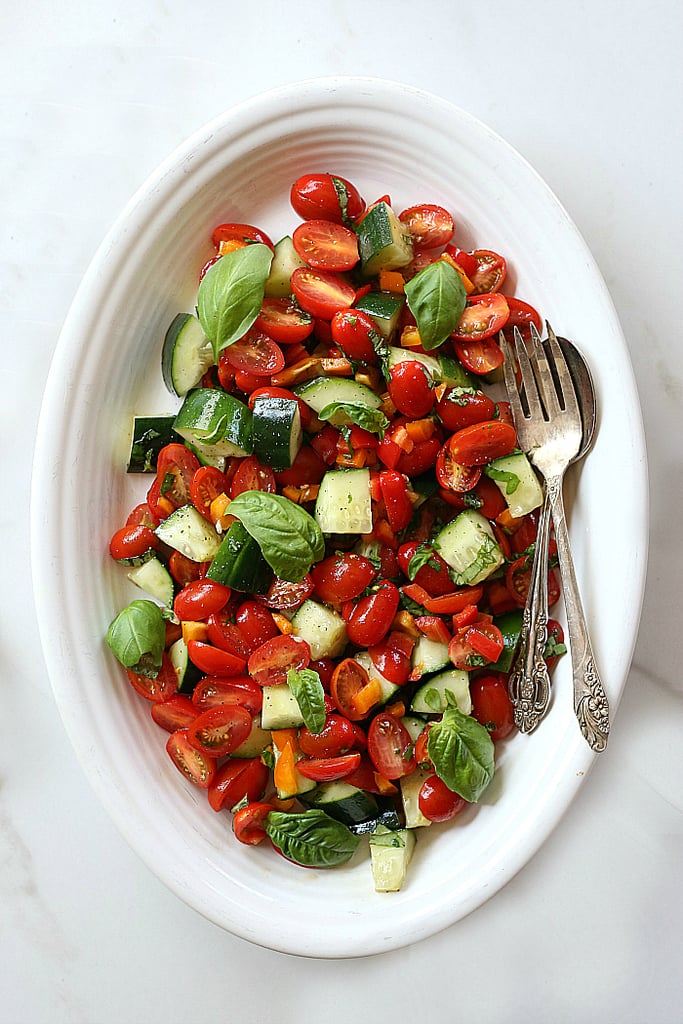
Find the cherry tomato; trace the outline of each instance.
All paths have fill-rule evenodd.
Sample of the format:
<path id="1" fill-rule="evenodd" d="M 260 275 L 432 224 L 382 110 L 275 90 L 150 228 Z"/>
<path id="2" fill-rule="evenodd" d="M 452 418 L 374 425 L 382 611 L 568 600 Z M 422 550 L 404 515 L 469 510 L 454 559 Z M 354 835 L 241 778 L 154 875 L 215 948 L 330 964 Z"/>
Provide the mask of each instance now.
<path id="1" fill-rule="evenodd" d="M 188 583 L 201 577 L 202 568 L 201 564 L 194 562 L 178 551 L 173 551 L 169 557 L 168 568 L 173 578 L 180 586 L 184 586 Z"/>
<path id="2" fill-rule="evenodd" d="M 333 781 L 344 778 L 359 767 L 361 758 L 360 752 L 355 751 L 350 753 L 332 757 L 305 759 L 300 759 L 297 763 L 297 770 L 306 778 L 319 782 Z"/>
<path id="3" fill-rule="evenodd" d="M 321 219 L 306 221 L 295 229 L 292 236 L 293 245 L 299 256 L 311 267 L 336 272 L 350 271 L 359 261 L 358 243 L 356 234 L 338 222 Z"/>
<path id="4" fill-rule="evenodd" d="M 449 212 L 439 205 L 421 204 L 405 209 L 399 216 L 399 220 L 407 229 L 416 247 L 428 249 L 439 248 L 447 244 L 452 237 L 455 227 L 454 221 Z"/>
<path id="5" fill-rule="evenodd" d="M 141 557 L 151 549 L 159 548 L 159 541 L 153 531 L 148 525 L 135 525 L 125 526 L 116 531 L 110 541 L 109 550 L 112 558 L 124 561 Z"/>
<path id="6" fill-rule="evenodd" d="M 243 338 L 239 339 L 223 350 L 229 364 L 237 371 L 243 371 L 258 376 L 269 376 L 277 373 L 285 367 L 285 358 L 283 352 L 274 340 L 262 331 L 251 329 Z"/>
<path id="7" fill-rule="evenodd" d="M 472 296 L 468 299 L 467 304 L 456 329 L 451 337 L 460 341 L 483 340 L 497 334 L 504 326 L 509 316 L 509 309 L 506 299 L 502 294 L 496 292 Z"/>
<path id="8" fill-rule="evenodd" d="M 312 568 L 311 575 L 317 596 L 325 603 L 335 604 L 356 598 L 371 584 L 376 574 L 375 568 L 370 560 L 360 555 L 352 553 L 339 553 L 328 557 Z"/>
<path id="9" fill-rule="evenodd" d="M 275 471 L 276 480 L 280 486 L 300 486 L 319 483 L 327 470 L 327 466 L 316 450 L 308 445 L 303 445 L 299 450 L 291 466 L 285 469 Z"/>
<path id="10" fill-rule="evenodd" d="M 449 643 L 448 650 L 449 657 L 455 668 L 464 671 L 471 671 L 481 667 L 482 658 L 467 641 L 464 636 L 465 630 L 460 630 L 453 637 Z"/>
<path id="11" fill-rule="evenodd" d="M 427 777 L 420 788 L 418 795 L 418 806 L 423 815 L 432 822 L 443 822 L 452 819 L 463 810 L 467 802 L 458 794 L 449 789 L 440 777 L 433 773 Z"/>
<path id="12" fill-rule="evenodd" d="M 279 344 L 290 345 L 303 342 L 312 333 L 314 326 L 314 320 L 310 315 L 301 309 L 288 297 L 266 297 L 263 301 L 260 312 L 257 317 L 254 325 L 256 329 L 263 332 Z"/>
<path id="13" fill-rule="evenodd" d="M 274 473 L 270 466 L 262 465 L 256 457 L 252 455 L 240 460 L 230 483 L 230 497 L 233 499 L 244 492 L 254 490 L 263 491 L 269 493 L 276 493 L 277 487 Z"/>
<path id="14" fill-rule="evenodd" d="M 474 286 L 474 294 L 492 293 L 498 291 L 504 282 L 506 275 L 506 261 L 502 256 L 489 250 L 474 250 L 470 255 L 476 262 L 476 267 L 470 267 L 470 271 L 466 271 L 467 275 Z"/>
<path id="15" fill-rule="evenodd" d="M 525 606 L 531 579 L 531 558 L 526 555 L 522 555 L 508 566 L 506 573 L 506 587 L 521 608 Z M 548 606 L 553 607 L 560 598 L 560 587 L 557 576 L 553 569 L 549 567 L 548 574 Z"/>
<path id="16" fill-rule="evenodd" d="M 375 768 L 387 779 L 394 780 L 410 774 L 416 766 L 411 737 L 406 728 L 397 717 L 387 712 L 381 712 L 372 719 L 368 732 L 368 754 Z"/>
<path id="17" fill-rule="evenodd" d="M 377 671 L 395 685 L 402 686 L 408 682 L 411 671 L 411 663 L 410 654 L 396 645 L 391 643 L 391 638 L 379 644 L 369 647 L 368 652 Z"/>
<path id="18" fill-rule="evenodd" d="M 337 451 L 337 445 L 340 434 L 338 430 L 330 425 L 327 425 L 311 438 L 310 445 L 323 460 L 327 466 L 331 466 L 336 461 Z"/>
<path id="19" fill-rule="evenodd" d="M 162 507 L 162 502 L 170 506 L 172 510 L 189 503 L 191 499 L 190 489 L 193 476 L 200 466 L 198 458 L 182 444 L 171 443 L 160 450 L 157 460 L 156 489 L 152 486 L 153 497 L 158 507 Z"/>
<path id="20" fill-rule="evenodd" d="M 162 702 L 152 704 L 151 715 L 156 724 L 171 734 L 176 730 L 187 728 L 198 715 L 199 711 L 188 696 L 180 694 L 175 694 L 168 699 Z"/>
<path id="21" fill-rule="evenodd" d="M 464 466 L 482 466 L 496 459 L 511 453 L 517 445 L 516 431 L 511 425 L 499 420 L 489 420 L 463 428 L 452 435 L 446 445 L 450 457 L 457 463 Z"/>
<path id="22" fill-rule="evenodd" d="M 225 610 L 209 616 L 207 621 L 208 631 L 208 639 L 211 644 L 223 650 L 238 656 L 246 660 L 252 651 L 252 647 L 237 624 L 229 620 L 230 616 L 226 615 Z"/>
<path id="23" fill-rule="evenodd" d="M 563 649 L 556 653 L 558 647 L 564 647 L 564 632 L 560 623 L 553 619 L 549 618 L 547 625 L 548 638 L 544 655 L 549 672 L 551 672 L 559 659 L 560 653 L 564 653 Z"/>
<path id="24" fill-rule="evenodd" d="M 453 348 L 458 359 L 469 372 L 478 375 L 486 375 L 492 372 L 502 365 L 504 357 L 499 344 L 492 338 L 471 338 L 467 340 L 453 340 Z"/>
<path id="25" fill-rule="evenodd" d="M 470 689 L 472 704 L 472 716 L 489 730 L 491 739 L 495 741 L 505 738 L 514 729 L 514 710 L 508 692 L 507 684 L 504 676 L 490 674 L 477 677 L 471 684 Z"/>
<path id="26" fill-rule="evenodd" d="M 192 696 L 192 702 L 198 709 L 203 710 L 221 705 L 238 705 L 244 708 L 252 716 L 258 713 L 262 707 L 263 695 L 262 689 L 247 675 L 240 675 L 229 678 L 207 675 L 198 682 L 194 689 Z"/>
<path id="27" fill-rule="evenodd" d="M 360 647 L 367 647 L 379 643 L 387 633 L 398 610 L 400 595 L 397 587 L 389 581 L 384 581 L 374 593 L 360 599 L 353 609 L 347 623 L 347 634 L 350 641 Z"/>
<path id="28" fill-rule="evenodd" d="M 292 272 L 290 284 L 297 301 L 302 308 L 313 316 L 330 321 L 338 310 L 350 308 L 355 300 L 356 294 L 354 288 L 340 276 L 333 272 L 311 268 L 297 268 Z"/>
<path id="29" fill-rule="evenodd" d="M 212 241 L 216 249 L 220 248 L 220 243 L 224 241 L 241 241 L 249 243 L 258 242 L 267 245 L 270 249 L 274 249 L 273 243 L 267 234 L 258 228 L 251 225 L 238 223 L 226 223 L 217 226 L 212 233 Z"/>
<path id="30" fill-rule="evenodd" d="M 434 467 L 441 445 L 440 437 L 436 434 L 429 439 L 417 442 L 412 451 L 403 453 L 394 468 L 404 475 L 411 477 L 419 475 Z"/>
<path id="31" fill-rule="evenodd" d="M 524 339 L 529 339 L 531 335 L 530 326 L 532 322 L 540 334 L 542 330 L 542 320 L 535 308 L 522 300 L 512 296 L 506 296 L 510 313 L 503 332 L 511 339 L 513 335 L 513 328 L 518 327 Z"/>
<path id="32" fill-rule="evenodd" d="M 287 673 L 289 669 L 301 670 L 310 664 L 310 647 L 303 639 L 292 635 L 279 635 L 261 645 L 250 657 L 248 663 L 248 673 L 259 686 L 274 685 L 286 682 Z"/>
<path id="33" fill-rule="evenodd" d="M 474 651 L 489 662 L 496 662 L 504 648 L 504 640 L 501 630 L 493 623 L 482 621 L 476 621 L 465 631 L 464 640 L 472 647 Z"/>
<path id="34" fill-rule="evenodd" d="M 172 733 L 166 744 L 166 750 L 176 767 L 186 779 L 199 788 L 208 789 L 214 779 L 217 765 L 216 758 L 201 752 L 191 745 L 188 739 L 188 729 L 180 729 Z"/>
<path id="35" fill-rule="evenodd" d="M 451 453 L 449 441 L 439 451 L 436 462 L 436 474 L 440 487 L 447 491 L 459 493 L 471 492 L 482 476 L 482 466 L 466 466 L 456 460 Z"/>
<path id="36" fill-rule="evenodd" d="M 469 507 L 477 510 L 487 519 L 494 520 L 502 513 L 507 506 L 504 496 L 493 480 L 483 474 L 474 487 L 469 491 L 457 493 L 453 490 L 441 490 L 441 496 L 448 504 L 461 510 Z M 469 467 L 476 470 L 482 467 Z"/>
<path id="37" fill-rule="evenodd" d="M 407 359 L 397 363 L 391 368 L 388 389 L 391 399 L 399 412 L 413 419 L 419 419 L 428 415 L 434 406 L 435 398 L 430 376 L 420 361 Z"/>
<path id="38" fill-rule="evenodd" d="M 259 758 L 235 758 L 226 762 L 219 767 L 208 791 L 209 804 L 216 812 L 226 807 L 231 808 L 243 800 L 257 801 L 264 791 L 268 780 L 268 769 Z"/>
<path id="39" fill-rule="evenodd" d="M 205 518 L 211 521 L 210 508 L 213 501 L 221 494 L 227 494 L 228 484 L 225 475 L 218 468 L 211 466 L 201 466 L 193 475 L 190 486 L 190 496 L 192 504 Z"/>
<path id="40" fill-rule="evenodd" d="M 381 699 L 381 691 L 379 686 L 371 684 L 367 671 L 353 658 L 345 658 L 335 668 L 330 683 L 330 693 L 337 708 L 343 716 L 352 722 L 356 722 L 366 718 L 372 706 Z M 370 703 L 366 706 L 365 697 L 370 694 Z"/>
<path id="41" fill-rule="evenodd" d="M 400 473 L 395 470 L 380 470 L 379 481 L 382 499 L 385 505 L 389 525 L 394 533 L 398 533 L 409 525 L 413 516 L 413 506 L 408 492 L 406 478 Z"/>
<path id="42" fill-rule="evenodd" d="M 419 735 L 415 742 L 414 753 L 417 765 L 420 767 L 434 769 L 428 751 L 428 746 L 429 734 L 433 723 L 428 723 Z"/>
<path id="43" fill-rule="evenodd" d="M 421 566 L 413 576 L 413 581 L 425 589 L 431 596 L 452 593 L 453 585 L 449 573 L 448 565 L 438 552 L 430 549 L 429 560 Z M 417 551 L 422 547 L 418 541 L 411 541 L 402 545 L 398 550 L 398 563 L 401 570 L 406 577 L 410 580 L 410 564 Z"/>
<path id="44" fill-rule="evenodd" d="M 375 323 L 369 315 L 361 310 L 351 309 L 343 309 L 336 312 L 331 321 L 331 334 L 333 343 L 339 347 L 350 360 L 366 362 L 371 365 L 378 365 L 379 359 L 373 340 L 377 343 L 380 339 Z"/>
<path id="45" fill-rule="evenodd" d="M 201 641 L 195 640 L 189 640 L 187 646 L 190 659 L 196 667 L 206 674 L 230 677 L 243 673 L 246 667 L 245 659 Z"/>
<path id="46" fill-rule="evenodd" d="M 189 582 L 176 596 L 173 605 L 176 616 L 182 621 L 200 621 L 219 611 L 225 606 L 231 595 L 231 589 L 215 581 L 205 578 Z"/>
<path id="47" fill-rule="evenodd" d="M 131 669 L 126 670 L 129 682 L 140 696 L 154 703 L 168 700 L 176 692 L 178 685 L 178 678 L 168 655 L 164 653 L 162 657 L 162 664 L 156 677 L 152 678 L 136 673 Z"/>
<path id="48" fill-rule="evenodd" d="M 253 721 L 251 716 L 245 708 L 237 704 L 222 704 L 203 711 L 196 717 L 187 730 L 187 742 L 201 753 L 211 756 L 218 757 L 230 754 L 246 740 L 251 732 Z"/>
<path id="49" fill-rule="evenodd" d="M 301 752 L 310 757 L 333 757 L 345 752 L 355 745 L 355 731 L 352 722 L 341 715 L 333 714 L 328 715 L 323 729 L 318 733 L 312 733 L 305 726 L 300 729 L 298 740 Z"/>
<path id="50" fill-rule="evenodd" d="M 125 526 L 133 526 L 144 525 L 153 530 L 159 525 L 159 519 L 154 513 L 146 501 L 139 504 L 131 511 L 126 520 Z"/>
<path id="51" fill-rule="evenodd" d="M 246 641 L 251 653 L 268 640 L 279 635 L 279 631 L 271 612 L 262 604 L 254 600 L 246 600 L 240 604 L 235 613 L 235 621 Z"/>
<path id="52" fill-rule="evenodd" d="M 342 224 L 355 219 L 361 215 L 365 208 L 365 203 L 355 186 L 345 178 L 326 174 L 307 174 L 300 177 L 291 185 L 290 198 L 291 204 L 298 215 L 303 219 L 320 218 Z"/>
<path id="53" fill-rule="evenodd" d="M 454 432 L 473 424 L 492 419 L 495 413 L 495 403 L 481 391 L 463 388 L 448 387 L 437 403 L 437 414 L 448 430 Z"/>
<path id="54" fill-rule="evenodd" d="M 291 611 L 297 608 L 313 593 L 314 585 L 311 577 L 308 573 L 301 581 L 297 582 L 286 581 L 278 577 L 274 577 L 267 592 L 263 595 L 257 595 L 257 599 L 267 607 L 277 611 Z"/>
<path id="55" fill-rule="evenodd" d="M 241 842 L 248 845 L 257 845 L 266 838 L 267 834 L 263 823 L 270 812 L 275 809 L 273 805 L 265 802 L 252 801 L 235 812 L 232 823 L 234 835 Z"/>

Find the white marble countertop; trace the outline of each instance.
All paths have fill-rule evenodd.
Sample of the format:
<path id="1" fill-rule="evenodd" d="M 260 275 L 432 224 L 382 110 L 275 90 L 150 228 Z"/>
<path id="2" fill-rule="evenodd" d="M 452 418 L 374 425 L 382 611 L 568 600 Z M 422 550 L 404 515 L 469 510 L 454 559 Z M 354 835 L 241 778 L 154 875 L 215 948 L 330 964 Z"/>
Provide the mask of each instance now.
<path id="1" fill-rule="evenodd" d="M 683 1018 L 683 683 L 679 577 L 683 569 L 677 514 L 683 500 L 680 446 L 683 342 L 678 324 L 683 242 L 681 237 L 683 8 L 673 0 L 467 5 L 446 0 L 358 3 L 351 0 L 246 4 L 168 0 L 113 0 L 105 5 L 37 1 L 3 7 L 0 71 L 0 300 L 3 318 L 1 413 L 7 493 L 2 509 L 4 584 L 0 590 L 0 955 L 0 1020 L 5 1024 L 183 1024 L 204 1021 L 294 1022 L 405 1019 L 673 1024 Z M 444 933 L 398 952 L 345 962 L 300 960 L 253 946 L 212 926 L 172 895 L 132 853 L 96 800 L 64 734 L 38 644 L 29 571 L 28 508 L 33 439 L 48 365 L 74 291 L 98 243 L 132 192 L 179 141 L 227 106 L 285 81 L 328 74 L 362 74 L 397 79 L 439 93 L 489 124 L 527 157 L 563 202 L 593 251 L 620 316 L 638 379 L 649 452 L 652 505 L 649 574 L 635 658 L 607 751 L 560 825 L 525 869 L 486 905 Z M 616 517 L 629 494 L 615 494 L 612 506 L 597 512 Z"/>

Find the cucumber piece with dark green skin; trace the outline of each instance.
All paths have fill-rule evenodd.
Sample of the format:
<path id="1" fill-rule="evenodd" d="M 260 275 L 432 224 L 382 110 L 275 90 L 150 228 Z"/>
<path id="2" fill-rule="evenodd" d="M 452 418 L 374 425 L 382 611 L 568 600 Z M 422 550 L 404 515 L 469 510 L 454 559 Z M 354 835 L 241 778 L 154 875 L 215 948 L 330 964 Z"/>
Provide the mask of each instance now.
<path id="1" fill-rule="evenodd" d="M 189 313 L 179 313 L 172 321 L 166 333 L 162 350 L 162 374 L 165 385 L 171 393 L 182 397 L 198 384 L 204 374 L 215 362 L 211 344 L 204 333 L 197 317 Z"/>
<path id="2" fill-rule="evenodd" d="M 343 780 L 320 783 L 316 788 L 300 797 L 301 802 L 307 807 L 318 808 L 349 827 L 355 833 L 371 833 L 380 822 L 390 828 L 398 828 L 400 824 L 399 818 L 392 801 L 384 797 L 367 792 L 352 785 Z"/>
<path id="3" fill-rule="evenodd" d="M 521 608 L 494 617 L 493 622 L 502 632 L 504 643 L 504 647 L 497 661 L 489 667 L 493 670 L 503 672 L 509 672 L 512 666 L 513 659 L 517 648 L 522 627 L 523 612 Z"/>
<path id="4" fill-rule="evenodd" d="M 239 520 L 231 524 L 216 553 L 207 572 L 208 578 L 241 592 L 254 593 L 265 593 L 272 580 L 273 572 L 264 559 L 257 541 L 252 538 Z"/>
<path id="5" fill-rule="evenodd" d="M 254 453 L 260 460 L 276 469 L 284 469 L 291 466 L 301 446 L 303 437 L 299 404 L 297 400 L 278 397 L 264 397 L 257 397 L 253 405 L 252 436 Z"/>
<path id="6" fill-rule="evenodd" d="M 155 473 L 158 455 L 161 449 L 169 444 L 181 441 L 180 437 L 173 429 L 175 415 L 164 415 L 162 416 L 135 416 L 133 424 L 133 430 L 130 453 L 127 468 L 127 473 Z"/>
<path id="7" fill-rule="evenodd" d="M 320 376 L 295 388 L 295 394 L 319 415 L 327 406 L 336 403 L 342 403 L 364 405 L 371 409 L 377 409 L 381 404 L 381 398 L 369 387 L 350 378 L 324 377 Z"/>
<path id="8" fill-rule="evenodd" d="M 190 659 L 187 644 L 182 636 L 167 649 L 169 656 L 178 680 L 177 692 L 186 695 L 191 695 L 197 683 L 203 675 Z"/>
<path id="9" fill-rule="evenodd" d="M 195 449 L 210 452 L 214 457 L 245 456 L 253 453 L 252 428 L 252 412 L 247 405 L 228 393 L 213 388 L 198 388 L 187 395 L 174 421 L 174 430 Z"/>
<path id="10" fill-rule="evenodd" d="M 357 301 L 354 308 L 368 315 L 373 321 L 378 332 L 384 340 L 388 340 L 394 333 L 398 325 L 401 312 L 405 302 L 404 296 L 390 292 L 380 291 L 371 291 Z"/>
<path id="11" fill-rule="evenodd" d="M 408 265 L 413 257 L 412 242 L 410 236 L 389 205 L 382 201 L 373 206 L 363 217 L 356 229 L 363 273 L 367 277 L 374 277 L 382 270 L 394 270 Z"/>

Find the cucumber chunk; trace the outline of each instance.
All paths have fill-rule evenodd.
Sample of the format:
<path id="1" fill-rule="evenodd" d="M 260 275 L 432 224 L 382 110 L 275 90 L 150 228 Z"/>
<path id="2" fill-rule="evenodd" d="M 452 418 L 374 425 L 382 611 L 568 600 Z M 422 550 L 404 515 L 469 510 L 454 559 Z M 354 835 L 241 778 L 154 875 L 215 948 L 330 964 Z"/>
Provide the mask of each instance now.
<path id="1" fill-rule="evenodd" d="M 500 490 L 508 506 L 510 514 L 513 518 L 519 518 L 540 507 L 543 502 L 543 491 L 535 472 L 525 452 L 515 452 L 509 455 L 493 460 L 485 470 Z"/>
<path id="2" fill-rule="evenodd" d="M 462 512 L 439 532 L 434 541 L 434 546 L 448 564 L 458 575 L 457 585 L 475 585 L 487 578 L 503 564 L 504 556 L 487 519 L 475 510 L 468 509 Z"/>
<path id="3" fill-rule="evenodd" d="M 450 660 L 448 653 L 448 644 L 430 639 L 421 635 L 416 642 L 411 655 L 411 667 L 414 674 L 413 678 L 420 678 L 424 675 L 435 672 L 449 664 Z"/>
<path id="4" fill-rule="evenodd" d="M 248 737 L 234 750 L 230 754 L 231 758 L 238 758 L 247 759 L 261 756 L 265 748 L 267 748 L 271 742 L 271 731 L 263 728 L 261 716 L 254 719 L 251 731 Z"/>
<path id="5" fill-rule="evenodd" d="M 371 680 L 377 680 L 381 688 L 381 697 L 379 703 L 384 704 L 393 699 L 402 688 L 398 685 L 393 683 L 382 674 L 375 666 L 370 655 L 367 651 L 359 651 L 355 656 L 355 660 L 364 668 Z"/>
<path id="6" fill-rule="evenodd" d="M 198 388 L 187 395 L 174 421 L 174 430 L 192 446 L 215 457 L 245 456 L 253 452 L 252 434 L 252 412 L 247 405 L 228 393 L 213 388 Z"/>
<path id="7" fill-rule="evenodd" d="M 291 293 L 290 278 L 295 269 L 308 266 L 296 251 L 291 236 L 285 236 L 274 245 L 274 254 L 271 264 L 270 272 L 265 284 L 264 293 L 266 297 L 277 298 L 288 297 Z"/>
<path id="8" fill-rule="evenodd" d="M 174 318 L 167 331 L 162 350 L 162 374 L 165 385 L 171 393 L 182 397 L 198 384 L 204 374 L 215 362 L 211 344 L 205 335 L 197 317 L 189 313 L 180 313 Z"/>
<path id="9" fill-rule="evenodd" d="M 167 607 L 172 607 L 175 593 L 174 581 L 167 568 L 156 556 L 152 556 L 142 564 L 131 569 L 127 574 L 129 580 L 163 605 Z"/>
<path id="10" fill-rule="evenodd" d="M 338 613 L 314 600 L 306 599 L 296 612 L 291 621 L 295 634 L 307 642 L 311 650 L 311 658 L 315 660 L 326 657 L 338 657 L 347 645 L 346 623 Z"/>
<path id="11" fill-rule="evenodd" d="M 430 677 L 416 690 L 411 703 L 411 711 L 420 714 L 442 714 L 448 706 L 447 693 L 452 694 L 460 711 L 466 715 L 471 714 L 472 708 L 469 685 L 469 677 L 466 671 L 453 668 Z"/>
<path id="12" fill-rule="evenodd" d="M 368 293 L 357 301 L 354 308 L 366 313 L 373 321 L 378 332 L 384 340 L 389 340 L 397 329 L 401 312 L 405 303 L 404 296 L 389 292 L 373 291 Z"/>
<path id="13" fill-rule="evenodd" d="M 184 694 L 191 694 L 196 684 L 202 676 L 201 671 L 190 661 L 187 645 L 182 636 L 168 648 L 169 657 L 172 664 L 178 680 L 177 691 Z"/>
<path id="14" fill-rule="evenodd" d="M 208 578 L 241 592 L 254 593 L 266 593 L 274 574 L 264 559 L 257 541 L 248 533 L 241 522 L 238 520 L 230 525 L 215 554 L 207 573 Z"/>
<path id="15" fill-rule="evenodd" d="M 420 811 L 418 800 L 421 786 L 431 773 L 424 769 L 417 767 L 412 773 L 400 779 L 399 783 L 406 827 L 410 829 L 418 827 L 428 827 L 433 823 Z"/>
<path id="16" fill-rule="evenodd" d="M 375 892 L 394 892 L 400 890 L 405 880 L 408 865 L 411 859 L 416 842 L 414 831 L 408 828 L 391 830 L 380 823 L 369 838 L 371 858 L 371 867 Z"/>
<path id="17" fill-rule="evenodd" d="M 304 724 L 304 719 L 297 701 L 288 684 L 283 683 L 263 687 L 263 703 L 261 711 L 261 727 L 266 730 L 274 730 L 292 728 L 297 728 Z"/>
<path id="18" fill-rule="evenodd" d="M 372 530 L 372 511 L 369 469 L 354 469 L 352 470 L 331 470 L 326 473 L 321 482 L 315 508 L 315 518 L 324 534 L 369 534 Z"/>
<path id="19" fill-rule="evenodd" d="M 295 389 L 295 393 L 311 408 L 318 414 L 327 406 L 333 403 L 348 403 L 364 405 L 372 409 L 378 408 L 381 404 L 381 398 L 369 387 L 350 378 L 318 377 L 301 385 Z M 332 425 L 340 425 L 331 419 Z"/>
<path id="20" fill-rule="evenodd" d="M 213 526 L 191 505 L 184 505 L 176 510 L 158 525 L 155 531 L 160 540 L 195 562 L 208 562 L 213 559 L 221 544 L 221 539 Z"/>
<path id="21" fill-rule="evenodd" d="M 299 404 L 296 400 L 277 397 L 259 397 L 254 401 L 253 410 L 252 433 L 254 454 L 263 462 L 277 469 L 290 468 L 302 444 L 303 436 Z"/>
<path id="22" fill-rule="evenodd" d="M 382 270 L 398 269 L 408 265 L 414 257 L 411 238 L 390 206 L 385 202 L 379 202 L 366 213 L 356 229 L 363 273 L 367 277 L 374 277 Z"/>

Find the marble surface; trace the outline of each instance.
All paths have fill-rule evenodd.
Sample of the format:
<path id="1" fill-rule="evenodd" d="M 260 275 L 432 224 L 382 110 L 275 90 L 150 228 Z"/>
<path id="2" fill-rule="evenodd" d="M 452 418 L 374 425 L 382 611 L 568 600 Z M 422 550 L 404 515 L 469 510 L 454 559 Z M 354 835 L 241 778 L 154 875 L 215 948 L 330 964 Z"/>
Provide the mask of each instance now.
<path id="1" fill-rule="evenodd" d="M 679 586 L 682 558 L 676 514 L 683 500 L 680 445 L 683 345 L 677 319 L 681 278 L 682 64 L 683 9 L 671 0 L 549 5 L 538 0 L 480 6 L 436 0 L 417 5 L 400 0 L 236 3 L 114 0 L 104 6 L 34 0 L 24 5 L 3 4 L 0 71 L 0 305 L 4 326 L 0 367 L 5 499 L 0 509 L 5 583 L 0 590 L 0 1021 L 4 1024 L 176 1024 L 214 1020 L 345 1022 L 402 1016 L 450 1020 L 673 1024 L 683 1018 L 683 755 L 683 651 Z M 634 661 L 608 749 L 558 828 L 526 868 L 496 897 L 457 926 L 400 952 L 346 962 L 301 960 L 255 947 L 217 929 L 176 899 L 130 851 L 94 797 L 64 733 L 38 645 L 29 568 L 28 510 L 33 439 L 49 361 L 75 289 L 98 243 L 132 192 L 180 140 L 224 108 L 282 82 L 325 74 L 364 74 L 398 79 L 441 94 L 491 125 L 529 159 L 563 202 L 593 251 L 620 315 L 638 380 L 650 460 L 651 534 L 648 580 Z M 615 494 L 613 503 L 595 514 L 616 516 L 629 494 Z"/>

